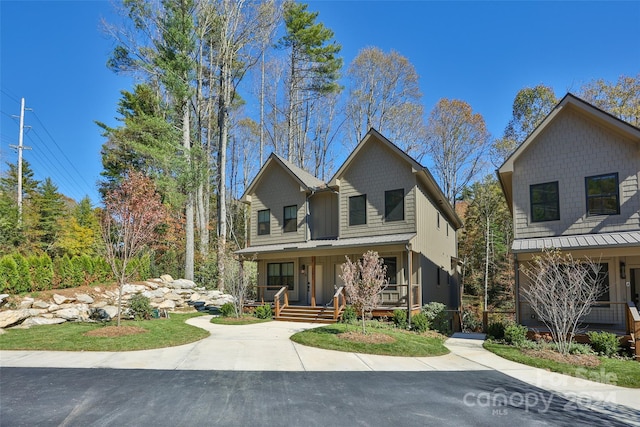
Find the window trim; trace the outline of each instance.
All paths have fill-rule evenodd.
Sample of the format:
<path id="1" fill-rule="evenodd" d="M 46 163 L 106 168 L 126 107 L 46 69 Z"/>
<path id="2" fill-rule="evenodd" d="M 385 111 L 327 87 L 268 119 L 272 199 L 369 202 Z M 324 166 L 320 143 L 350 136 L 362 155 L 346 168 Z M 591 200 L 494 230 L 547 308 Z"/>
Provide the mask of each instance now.
<path id="1" fill-rule="evenodd" d="M 350 226 L 367 225 L 367 201 L 366 194 L 361 194 L 354 196 L 350 196 L 348 201 L 349 205 L 348 207 L 349 211 L 349 217 L 348 221 Z M 352 200 L 358 199 L 361 198 L 364 200 L 364 205 L 363 212 L 364 222 L 355 223 L 352 213 L 352 205 L 351 207 Z"/>
<path id="2" fill-rule="evenodd" d="M 531 222 L 543 222 L 556 221 L 560 220 L 560 202 L 559 185 L 559 181 L 554 181 L 546 182 L 542 183 L 532 184 L 529 187 L 530 199 L 530 216 Z M 544 186 L 545 185 L 554 184 L 556 189 L 556 196 L 555 205 L 557 216 L 553 218 L 535 219 L 534 216 L 534 210 L 533 193 L 534 187 Z M 550 205 L 546 200 L 545 203 L 538 203 L 534 206 L 543 205 Z"/>
<path id="3" fill-rule="evenodd" d="M 585 200 L 586 204 L 585 209 L 586 215 L 589 217 L 595 216 L 620 215 L 620 198 L 619 181 L 619 177 L 617 172 L 613 173 L 609 173 L 585 177 Z M 589 188 L 588 184 L 589 180 L 593 179 L 597 179 L 608 178 L 608 177 L 615 178 L 615 193 L 611 193 L 594 195 L 589 196 Z M 598 198 L 610 197 L 615 196 L 616 204 L 616 213 L 605 213 L 603 212 L 591 213 L 589 207 L 589 202 L 591 198 Z"/>
<path id="4" fill-rule="evenodd" d="M 270 209 L 265 209 L 261 210 L 257 210 L 257 227 L 256 231 L 258 236 L 265 235 L 270 235 L 270 222 L 271 218 L 270 213 Z M 265 213 L 266 211 L 267 219 L 266 221 L 261 221 L 260 217 L 262 213 Z M 261 233 L 261 229 L 260 225 L 262 224 L 266 224 L 266 231 L 262 232 Z"/>
<path id="5" fill-rule="evenodd" d="M 282 277 L 291 277 L 293 281 L 289 284 L 287 284 L 288 290 L 295 290 L 295 284 L 296 278 L 295 279 L 296 268 L 296 264 L 292 261 L 284 261 L 280 262 L 273 262 L 267 263 L 266 269 L 267 283 L 266 281 L 267 286 L 282 286 Z M 282 271 L 282 266 L 286 264 L 292 264 L 292 276 L 283 276 Z M 270 276 L 270 265 L 278 265 L 279 269 L 279 276 Z M 270 285 L 268 280 L 272 277 L 279 277 L 281 283 L 278 285 Z M 272 291 L 278 291 L 273 289 L 269 289 Z"/>
<path id="6" fill-rule="evenodd" d="M 292 232 L 296 232 L 298 227 L 297 221 L 297 217 L 298 205 L 289 205 L 283 207 L 283 232 L 286 233 Z M 294 208 L 294 216 L 291 218 L 287 218 L 287 209 Z M 289 227 L 291 223 L 294 227 Z M 287 227 L 292 228 L 291 230 Z"/>
<path id="7" fill-rule="evenodd" d="M 384 192 L 385 212 L 384 218 L 386 222 L 405 221 L 405 197 L 404 188 L 400 188 L 398 189 L 388 190 Z M 399 203 L 396 205 L 389 211 L 389 209 L 387 197 L 393 195 L 394 193 L 398 193 L 401 195 Z M 395 212 L 398 207 L 400 208 L 400 218 L 390 218 L 390 215 Z"/>

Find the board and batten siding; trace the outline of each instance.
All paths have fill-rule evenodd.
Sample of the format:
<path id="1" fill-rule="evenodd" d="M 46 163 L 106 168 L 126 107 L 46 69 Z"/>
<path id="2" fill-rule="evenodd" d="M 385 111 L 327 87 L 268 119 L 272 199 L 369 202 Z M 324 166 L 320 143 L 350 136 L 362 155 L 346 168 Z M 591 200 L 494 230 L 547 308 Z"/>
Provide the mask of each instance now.
<path id="1" fill-rule="evenodd" d="M 640 230 L 640 149 L 636 143 L 571 109 L 567 109 L 545 128 L 530 147 L 517 158 L 514 164 L 513 183 L 513 206 L 515 238 L 519 239 L 601 232 Z M 618 173 L 620 215 L 606 215 L 588 216 L 586 210 L 586 200 L 585 177 Z M 531 223 L 530 185 L 558 181 L 560 220 Z"/>
<path id="2" fill-rule="evenodd" d="M 339 204 L 339 216 L 340 226 L 339 233 L 341 238 L 349 238 L 415 232 L 415 191 L 416 179 L 409 164 L 390 149 L 380 143 L 370 143 L 361 150 L 340 178 Z M 385 221 L 385 191 L 404 189 L 404 220 L 398 221 Z M 349 197 L 366 194 L 366 224 L 353 226 L 349 226 Z"/>
<path id="3" fill-rule="evenodd" d="M 301 191 L 300 184 L 288 173 L 279 166 L 272 165 L 264 174 L 251 196 L 251 226 L 251 246 L 271 244 L 301 242 L 305 241 L 305 233 L 306 229 L 305 214 L 306 193 Z M 293 232 L 283 232 L 284 212 L 284 206 L 297 205 L 297 230 Z M 270 235 L 257 235 L 258 219 L 258 211 L 270 208 Z"/>
<path id="4" fill-rule="evenodd" d="M 330 191 L 314 193 L 309 199 L 309 211 L 311 239 L 328 239 L 338 237 L 338 195 Z"/>

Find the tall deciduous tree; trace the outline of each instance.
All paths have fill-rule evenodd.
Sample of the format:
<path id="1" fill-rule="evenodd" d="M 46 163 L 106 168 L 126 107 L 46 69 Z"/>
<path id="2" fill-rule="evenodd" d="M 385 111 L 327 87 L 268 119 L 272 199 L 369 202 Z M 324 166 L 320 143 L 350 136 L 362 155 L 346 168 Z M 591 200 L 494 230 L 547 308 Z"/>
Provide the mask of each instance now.
<path id="1" fill-rule="evenodd" d="M 162 223 L 166 215 L 165 209 L 160 200 L 160 196 L 156 191 L 152 181 L 139 172 L 131 170 L 119 184 L 107 193 L 104 199 L 104 208 L 102 220 L 102 235 L 105 245 L 105 254 L 114 275 L 117 279 L 119 284 L 118 313 L 118 325 L 120 327 L 122 295 L 123 286 L 135 271 L 130 265 L 132 260 L 141 255 L 148 246 L 157 240 L 157 229 Z"/>
<path id="2" fill-rule="evenodd" d="M 419 85 L 419 78 L 415 69 L 408 59 L 395 51 L 387 53 L 376 47 L 363 48 L 350 65 L 347 74 L 350 83 L 346 108 L 347 124 L 347 138 L 352 148 L 357 145 L 371 127 L 383 133 L 408 153 L 413 155 L 418 154 L 418 149 L 424 139 L 424 111 L 421 101 L 422 96 Z"/>
<path id="3" fill-rule="evenodd" d="M 579 92 L 579 96 L 594 105 L 627 122 L 637 127 L 640 127 L 640 73 L 635 76 L 636 77 L 621 75 L 616 82 L 609 82 L 602 79 L 594 80 L 582 86 Z"/>
<path id="4" fill-rule="evenodd" d="M 426 153 L 430 155 L 434 163 L 435 174 L 445 195 L 452 206 L 455 206 L 456 198 L 460 193 L 483 168 L 483 156 L 486 152 L 489 136 L 483 117 L 478 113 L 473 112 L 471 106 L 463 100 L 451 100 L 442 98 L 436 105 L 429 116 L 427 128 Z"/>

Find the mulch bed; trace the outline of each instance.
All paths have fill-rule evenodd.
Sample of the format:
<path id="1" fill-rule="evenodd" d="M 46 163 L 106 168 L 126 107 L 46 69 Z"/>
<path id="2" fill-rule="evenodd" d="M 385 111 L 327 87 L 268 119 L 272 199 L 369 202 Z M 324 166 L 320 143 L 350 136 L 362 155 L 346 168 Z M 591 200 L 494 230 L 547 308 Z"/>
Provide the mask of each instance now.
<path id="1" fill-rule="evenodd" d="M 101 328 L 95 329 L 85 333 L 84 336 L 97 337 L 103 337 L 110 338 L 122 336 L 126 336 L 139 334 L 148 332 L 148 330 L 144 328 L 136 326 L 106 326 Z"/>
<path id="2" fill-rule="evenodd" d="M 545 350 L 523 349 L 523 354 L 533 357 L 542 358 L 556 362 L 565 363 L 577 366 L 590 367 L 595 367 L 599 366 L 601 362 L 599 358 L 594 355 L 574 354 L 564 355 L 552 350 Z"/>
<path id="3" fill-rule="evenodd" d="M 379 333 L 370 333 L 364 334 L 358 331 L 348 331 L 337 335 L 338 338 L 343 339 L 350 341 L 355 342 L 370 344 L 383 344 L 392 343 L 397 340 L 393 337 L 385 334 Z"/>

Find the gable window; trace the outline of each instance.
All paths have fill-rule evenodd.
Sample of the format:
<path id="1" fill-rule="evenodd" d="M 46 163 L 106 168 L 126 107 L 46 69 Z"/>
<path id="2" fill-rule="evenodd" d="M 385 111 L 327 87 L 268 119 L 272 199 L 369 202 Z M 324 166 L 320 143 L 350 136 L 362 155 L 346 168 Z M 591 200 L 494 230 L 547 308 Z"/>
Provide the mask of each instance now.
<path id="1" fill-rule="evenodd" d="M 349 197 L 349 226 L 366 224 L 366 195 L 355 196 Z"/>
<path id="2" fill-rule="evenodd" d="M 404 190 L 402 189 L 395 190 L 385 191 L 385 221 L 399 221 L 404 220 Z"/>
<path id="3" fill-rule="evenodd" d="M 397 282 L 397 257 L 383 257 L 383 262 L 386 267 L 386 276 L 389 285 L 385 290 L 396 290 Z"/>
<path id="4" fill-rule="evenodd" d="M 437 216 L 437 227 L 439 230 L 440 226 L 440 214 L 438 211 Z"/>
<path id="5" fill-rule="evenodd" d="M 292 205 L 284 207 L 284 211 L 283 232 L 295 232 L 297 229 L 297 205 Z"/>
<path id="6" fill-rule="evenodd" d="M 531 222 L 537 222 L 560 220 L 559 207 L 559 200 L 558 181 L 532 185 L 530 187 L 531 215 Z"/>
<path id="7" fill-rule="evenodd" d="M 286 262 L 284 263 L 271 263 L 267 264 L 267 285 L 274 288 L 273 289 L 285 286 L 290 290 L 293 290 L 294 286 L 294 262 Z"/>
<path id="8" fill-rule="evenodd" d="M 265 209 L 267 210 L 262 210 L 258 211 L 258 227 L 257 231 L 258 235 L 270 235 L 270 209 Z"/>
<path id="9" fill-rule="evenodd" d="M 589 177 L 585 177 L 587 210 L 587 215 L 612 215 L 620 213 L 618 182 L 618 173 L 609 174 Z"/>

